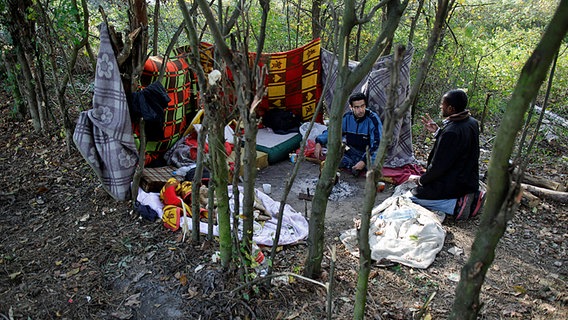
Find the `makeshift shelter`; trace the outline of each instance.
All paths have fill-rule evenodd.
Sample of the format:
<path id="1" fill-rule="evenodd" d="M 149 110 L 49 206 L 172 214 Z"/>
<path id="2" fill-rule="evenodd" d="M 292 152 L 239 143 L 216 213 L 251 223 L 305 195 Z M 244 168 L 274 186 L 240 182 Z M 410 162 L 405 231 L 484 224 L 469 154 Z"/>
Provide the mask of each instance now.
<path id="1" fill-rule="evenodd" d="M 321 42 L 319 38 L 297 49 L 284 52 L 262 54 L 261 61 L 268 61 L 266 82 L 267 92 L 257 110 L 261 117 L 267 114 L 268 110 L 273 109 L 286 110 L 297 116 L 301 121 L 309 121 L 313 115 L 322 90 L 320 53 L 321 49 Z M 176 56 L 166 62 L 164 79 L 162 83 L 168 95 L 171 99 L 164 111 L 164 123 L 161 131 L 164 135 L 157 139 L 155 134 L 147 141 L 145 162 L 148 166 L 161 157 L 181 139 L 186 130 L 197 111 L 198 94 L 195 75 L 190 71 L 189 52 L 189 47 L 181 47 L 175 50 Z M 267 145 L 259 144 L 259 151 L 268 152 L 268 161 L 272 163 L 283 160 L 283 156 L 298 146 L 302 138 L 298 135 L 293 135 L 286 139 L 280 139 L 283 137 L 272 136 L 270 132 L 261 131 L 260 135 L 270 143 Z M 157 80 L 164 58 L 156 57 L 150 57 L 145 64 L 140 81 L 141 88 L 145 88 Z M 207 74 L 213 69 L 214 53 L 214 45 L 202 41 L 200 51 L 200 63 Z M 151 126 L 147 126 L 146 133 L 156 130 Z M 254 60 L 255 54 L 250 52 L 250 61 Z M 275 145 L 273 139 L 282 141 Z M 281 142 L 286 145 L 281 148 Z M 139 128 L 135 127 L 136 134 Z"/>
<path id="2" fill-rule="evenodd" d="M 257 148 L 263 164 L 273 163 L 284 159 L 299 146 L 301 135 L 298 131 L 301 123 L 311 120 L 321 97 L 331 106 L 337 66 L 333 53 L 321 48 L 320 38 L 301 47 L 285 52 L 262 54 L 261 63 L 267 63 L 266 93 L 257 110 L 260 116 L 268 119 L 272 110 L 283 112 L 276 116 L 277 121 L 290 114 L 298 120 L 297 126 L 286 132 L 278 132 L 275 125 L 271 128 L 261 128 L 257 137 Z M 189 127 L 195 125 L 203 114 L 202 110 L 198 115 L 198 94 L 196 78 L 190 68 L 188 46 L 176 49 L 176 55 L 166 62 L 165 73 L 161 83 L 157 81 L 164 60 L 159 57 L 151 57 L 146 61 L 140 80 L 140 92 L 135 93 L 132 102 L 145 105 L 130 110 L 136 116 L 145 113 L 140 107 L 150 108 L 151 119 L 147 119 L 146 132 L 147 136 L 145 164 L 155 166 L 167 164 L 164 155 L 177 156 L 176 161 L 168 163 L 175 167 L 164 167 L 148 175 L 164 183 L 173 176 L 173 171 L 187 159 L 181 153 L 191 155 L 190 137 L 186 136 Z M 101 92 L 110 86 L 110 82 L 105 83 L 98 73 L 92 110 L 82 114 L 74 137 L 84 156 L 96 171 L 97 165 L 92 163 L 90 149 L 98 150 L 97 158 L 105 160 L 99 166 L 109 170 L 97 173 L 108 191 L 117 199 L 124 200 L 128 198 L 128 193 L 137 157 L 133 136 L 138 136 L 139 130 L 136 121 L 132 127 L 123 91 L 113 88 L 114 92 L 123 92 L 111 97 L 112 101 L 101 103 Z M 387 175 L 395 184 L 406 179 L 407 175 L 415 173 L 410 126 L 410 112 L 396 124 L 394 143 L 389 148 L 384 170 L 393 170 Z M 377 61 L 372 70 L 354 90 L 364 92 L 369 96 L 370 107 L 381 115 L 386 102 L 386 93 L 390 72 L 387 66 L 393 56 L 386 56 Z M 113 104 L 119 111 L 121 123 L 112 123 L 114 131 L 104 130 L 122 148 L 120 157 L 108 155 L 113 148 L 102 148 L 96 145 L 102 138 L 90 139 L 92 143 L 86 143 L 90 131 L 97 131 L 85 119 L 96 120 L 96 115 L 100 115 L 101 105 Z M 413 51 L 411 47 L 404 56 L 401 72 L 398 105 L 402 103 L 408 94 L 409 80 L 409 71 Z M 214 45 L 201 42 L 200 62 L 207 74 L 214 69 Z M 117 73 L 112 83 L 121 85 L 115 58 L 109 59 L 113 49 L 106 49 L 103 41 L 100 55 L 107 57 L 106 63 L 112 62 L 116 65 L 109 69 Z M 119 172 L 111 166 L 115 159 L 130 160 L 128 170 Z M 141 184 L 152 187 L 154 192 L 159 189 L 161 185 Z M 322 86 L 325 81 L 330 81 L 325 93 Z M 254 61 L 255 53 L 249 53 L 249 61 Z M 232 142 L 232 132 L 225 139 Z M 351 61 L 349 66 L 354 67 L 358 62 Z M 323 119 L 321 114 L 316 117 L 319 122 Z M 174 148 L 183 147 L 177 153 Z M 232 148 L 227 146 L 228 155 Z M 106 39 L 101 32 L 101 40 Z M 151 167 L 144 170 L 150 173 Z M 118 128 L 120 135 L 116 137 Z"/>

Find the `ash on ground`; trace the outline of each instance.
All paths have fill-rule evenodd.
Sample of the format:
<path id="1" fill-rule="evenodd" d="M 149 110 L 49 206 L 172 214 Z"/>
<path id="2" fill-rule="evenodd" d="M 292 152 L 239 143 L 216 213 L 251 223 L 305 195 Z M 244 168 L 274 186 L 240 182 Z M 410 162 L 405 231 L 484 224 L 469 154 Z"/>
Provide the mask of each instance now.
<path id="1" fill-rule="evenodd" d="M 345 181 L 340 180 L 333 188 L 330 194 L 329 199 L 331 201 L 340 201 L 347 198 L 352 197 L 359 188 Z M 300 180 L 296 181 L 292 189 L 294 193 L 303 193 L 313 195 L 315 191 L 318 179 L 314 178 L 315 179 L 310 179 Z"/>

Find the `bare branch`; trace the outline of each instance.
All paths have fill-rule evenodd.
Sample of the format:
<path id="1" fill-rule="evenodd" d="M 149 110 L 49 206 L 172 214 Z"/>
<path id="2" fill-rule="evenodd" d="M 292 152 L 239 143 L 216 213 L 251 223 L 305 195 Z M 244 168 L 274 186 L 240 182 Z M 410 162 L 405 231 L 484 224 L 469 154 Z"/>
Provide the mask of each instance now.
<path id="1" fill-rule="evenodd" d="M 374 16 L 377 10 L 385 6 L 390 0 L 382 0 L 382 1 L 373 7 L 368 14 L 365 15 L 365 16 L 358 19 L 357 20 L 357 24 L 364 24 L 370 21 Z"/>

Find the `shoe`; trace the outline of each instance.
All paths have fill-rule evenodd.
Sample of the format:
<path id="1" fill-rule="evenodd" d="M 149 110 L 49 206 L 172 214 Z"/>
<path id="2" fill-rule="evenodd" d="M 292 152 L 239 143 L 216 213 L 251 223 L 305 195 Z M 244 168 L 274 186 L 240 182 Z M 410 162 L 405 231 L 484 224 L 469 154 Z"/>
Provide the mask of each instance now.
<path id="1" fill-rule="evenodd" d="M 454 212 L 455 218 L 456 221 L 465 220 L 469 219 L 471 212 L 472 202 L 473 204 L 474 193 L 470 193 L 458 198 Z"/>
<path id="2" fill-rule="evenodd" d="M 351 174 L 355 177 L 359 177 L 362 171 L 360 170 L 355 169 L 351 169 Z"/>
<path id="3" fill-rule="evenodd" d="M 486 195 L 486 192 L 483 190 L 479 190 L 478 192 L 474 193 L 474 197 L 472 203 L 471 209 L 471 213 L 470 215 L 472 218 L 480 214 L 481 210 L 483 207 Z"/>

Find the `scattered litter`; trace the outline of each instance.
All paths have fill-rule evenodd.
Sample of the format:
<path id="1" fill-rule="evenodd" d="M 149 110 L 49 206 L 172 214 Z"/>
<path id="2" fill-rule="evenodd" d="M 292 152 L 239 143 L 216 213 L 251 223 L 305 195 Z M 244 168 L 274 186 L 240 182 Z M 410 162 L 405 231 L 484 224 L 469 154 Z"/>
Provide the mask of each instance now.
<path id="1" fill-rule="evenodd" d="M 448 250 L 449 253 L 452 254 L 457 257 L 463 254 L 464 250 L 460 248 L 455 246 L 449 249 Z"/>
<path id="2" fill-rule="evenodd" d="M 283 286 L 289 284 L 289 276 L 283 275 L 284 276 L 280 276 L 273 278 L 272 283 L 276 286 Z"/>
<path id="3" fill-rule="evenodd" d="M 450 281 L 457 282 L 459 282 L 460 278 L 460 275 L 456 273 L 450 273 L 452 274 L 448 274 L 447 277 Z"/>
<path id="4" fill-rule="evenodd" d="M 220 258 L 220 252 L 218 251 L 216 251 L 212 254 L 211 259 L 213 263 L 217 263 L 217 262 Z"/>

